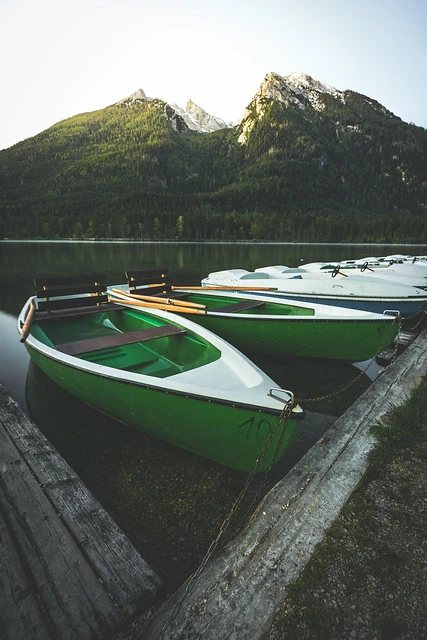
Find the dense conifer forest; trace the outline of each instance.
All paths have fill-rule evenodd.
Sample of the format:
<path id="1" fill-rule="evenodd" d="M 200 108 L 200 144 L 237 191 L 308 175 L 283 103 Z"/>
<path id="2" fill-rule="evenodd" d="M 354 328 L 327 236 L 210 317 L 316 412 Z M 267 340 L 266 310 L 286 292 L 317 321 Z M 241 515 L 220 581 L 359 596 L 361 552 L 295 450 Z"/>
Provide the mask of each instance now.
<path id="1" fill-rule="evenodd" d="M 204 134 L 173 128 L 168 117 L 168 105 L 158 99 L 135 105 L 114 105 L 101 110 L 72 117 L 31 138 L 0 152 L 0 238 L 127 238 L 131 239 L 219 241 L 248 240 L 327 242 L 394 242 L 421 243 L 427 241 L 427 131 L 374 109 L 369 109 L 359 95 L 348 92 L 345 104 L 326 95 L 323 111 L 301 111 L 274 101 L 266 103 L 263 117 L 249 113 L 245 121 L 235 127 Z M 245 140 L 239 137 L 249 121 L 251 126 Z"/>

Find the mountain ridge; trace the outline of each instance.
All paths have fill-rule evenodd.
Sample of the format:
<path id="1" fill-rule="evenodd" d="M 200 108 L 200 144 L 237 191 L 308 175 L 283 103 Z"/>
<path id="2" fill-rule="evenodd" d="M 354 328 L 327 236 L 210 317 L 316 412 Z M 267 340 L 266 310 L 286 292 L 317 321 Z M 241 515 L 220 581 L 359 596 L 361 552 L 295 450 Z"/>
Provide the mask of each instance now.
<path id="1" fill-rule="evenodd" d="M 198 239 L 258 239 L 336 241 L 418 240 L 427 236 L 427 130 L 402 121 L 375 100 L 352 91 L 341 91 L 298 72 L 284 77 L 272 72 L 267 74 L 238 124 L 232 126 L 209 114 L 189 99 L 184 109 L 158 98 L 147 97 L 142 89 L 104 109 L 74 116 L 0 153 L 0 237 L 127 237 Z"/>
<path id="2" fill-rule="evenodd" d="M 262 118 L 263 112 L 262 102 L 268 100 L 277 100 L 288 106 L 292 105 L 299 109 L 304 110 L 308 105 L 320 112 L 324 109 L 324 96 L 329 95 L 335 99 L 340 100 L 345 106 L 347 97 L 351 95 L 356 95 L 363 99 L 367 105 L 389 117 L 402 120 L 374 99 L 350 90 L 341 90 L 315 79 L 307 73 L 301 72 L 293 72 L 286 76 L 282 76 L 275 72 L 270 72 L 265 75 L 259 89 L 245 109 L 239 123 L 227 123 L 222 119 L 209 113 L 189 99 L 185 108 L 173 103 L 168 103 L 159 98 L 148 98 L 143 90 L 139 89 L 128 97 L 118 101 L 115 105 L 131 105 L 144 100 L 148 101 L 159 100 L 169 107 L 170 116 L 175 111 L 176 117 L 180 117 L 190 131 L 196 131 L 200 133 L 209 133 L 224 128 L 231 128 L 243 123 L 250 115 L 255 105 L 258 116 Z M 240 138 L 241 143 L 245 141 L 245 133 Z M 176 129 L 182 131 L 184 127 L 182 125 Z"/>

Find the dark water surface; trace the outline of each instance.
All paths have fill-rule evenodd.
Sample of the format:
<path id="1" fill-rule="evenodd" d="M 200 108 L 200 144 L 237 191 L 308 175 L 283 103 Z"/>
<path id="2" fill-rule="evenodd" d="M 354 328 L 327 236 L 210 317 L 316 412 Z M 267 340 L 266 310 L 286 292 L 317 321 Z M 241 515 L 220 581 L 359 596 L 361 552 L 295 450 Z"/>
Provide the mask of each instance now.
<path id="1" fill-rule="evenodd" d="M 246 476 L 162 442 L 116 422 L 84 405 L 58 387 L 30 362 L 24 346 L 19 341 L 16 323 L 18 314 L 26 299 L 33 294 L 33 278 L 40 275 L 66 276 L 94 273 L 104 274 L 110 284 L 123 282 L 125 270 L 169 268 L 173 284 L 198 284 L 209 272 L 229 268 L 254 268 L 276 264 L 295 266 L 308 262 L 336 260 L 394 253 L 426 253 L 426 246 L 307 245 L 259 244 L 208 244 L 97 242 L 0 242 L 0 380 L 62 454 L 164 580 L 168 589 L 173 590 L 197 567 L 244 484 Z M 343 412 L 371 382 L 350 364 L 315 360 L 250 356 L 280 386 L 293 390 L 298 398 L 326 398 L 312 403 L 302 403 L 308 415 L 288 456 L 266 476 L 256 478 L 221 543 L 233 536 L 259 499 L 304 453 L 324 432 L 336 416 Z M 355 380 L 349 391 L 333 396 L 342 387 Z"/>

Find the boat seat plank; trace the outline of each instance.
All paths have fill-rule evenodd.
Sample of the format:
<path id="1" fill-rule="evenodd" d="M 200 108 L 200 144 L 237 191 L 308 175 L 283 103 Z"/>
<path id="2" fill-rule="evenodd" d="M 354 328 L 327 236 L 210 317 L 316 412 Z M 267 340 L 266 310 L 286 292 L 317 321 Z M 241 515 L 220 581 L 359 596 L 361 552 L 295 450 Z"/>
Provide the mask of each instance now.
<path id="1" fill-rule="evenodd" d="M 245 300 L 240 302 L 226 305 L 222 307 L 214 309 L 215 312 L 220 312 L 235 313 L 249 309 L 262 306 L 265 304 L 261 301 L 251 300 Z"/>
<path id="2" fill-rule="evenodd" d="M 155 269 L 151 270 L 127 271 L 125 274 L 128 281 L 129 287 L 136 287 L 144 285 L 148 285 L 154 283 L 162 283 L 167 286 L 170 286 L 170 277 L 167 269 Z"/>
<path id="3" fill-rule="evenodd" d="M 104 275 L 87 275 L 89 276 L 71 277 L 67 278 L 61 277 L 39 277 L 34 279 L 34 283 L 36 291 L 36 295 L 41 298 L 53 298 L 59 296 L 67 296 L 79 294 L 90 293 L 98 294 L 105 293 L 106 289 L 106 281 Z"/>
<path id="4" fill-rule="evenodd" d="M 101 349 L 105 349 L 149 340 L 162 337 L 185 334 L 186 330 L 173 325 L 169 325 L 129 332 L 113 334 L 90 339 L 60 344 L 54 346 L 57 350 L 69 355 L 79 355 Z"/>
<path id="5" fill-rule="evenodd" d="M 95 307 L 108 302 L 107 288 L 105 276 L 101 275 L 86 275 L 77 277 L 39 277 L 34 279 L 38 311 L 51 311 L 61 309 L 68 309 L 80 307 Z"/>
<path id="6" fill-rule="evenodd" d="M 39 311 L 45 310 L 49 310 L 53 311 L 62 309 L 77 308 L 87 308 L 99 306 L 107 302 L 108 302 L 108 295 L 106 294 L 71 298 L 52 298 L 45 300 L 38 300 L 37 303 Z"/>
<path id="7" fill-rule="evenodd" d="M 52 320 L 65 317 L 70 317 L 84 315 L 88 315 L 93 313 L 113 311 L 122 311 L 125 309 L 120 305 L 107 302 L 97 306 L 79 307 L 73 307 L 69 308 L 45 310 L 42 308 L 36 311 L 37 322 L 38 321 Z"/>
<path id="8" fill-rule="evenodd" d="M 145 295 L 153 295 L 160 298 L 166 297 L 173 299 L 185 298 L 188 294 L 180 292 L 173 292 L 170 277 L 167 269 L 153 269 L 155 270 L 129 271 L 125 272 L 130 292 Z"/>

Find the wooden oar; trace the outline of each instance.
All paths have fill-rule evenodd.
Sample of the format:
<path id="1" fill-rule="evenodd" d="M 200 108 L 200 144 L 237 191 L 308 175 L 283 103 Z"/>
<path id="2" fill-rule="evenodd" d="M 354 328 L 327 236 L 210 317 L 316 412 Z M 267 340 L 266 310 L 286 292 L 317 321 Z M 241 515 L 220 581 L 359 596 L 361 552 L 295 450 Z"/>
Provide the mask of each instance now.
<path id="1" fill-rule="evenodd" d="M 172 286 L 171 289 L 174 290 L 181 290 L 185 293 L 185 290 L 222 290 L 245 291 L 278 291 L 277 287 L 247 287 L 227 285 L 221 286 L 217 285 L 195 286 L 190 286 L 182 285 L 180 286 Z"/>
<path id="2" fill-rule="evenodd" d="M 178 306 L 159 303 L 155 303 L 132 299 L 118 299 L 109 297 L 109 301 L 115 303 L 126 305 L 138 306 L 143 307 L 154 308 L 162 310 L 171 312 L 193 314 L 206 315 L 206 311 L 203 309 L 198 309 L 186 307 L 180 307 Z"/>
<path id="3" fill-rule="evenodd" d="M 116 294 L 121 294 L 137 299 L 145 300 L 151 302 L 156 302 L 160 304 L 167 304 L 200 309 L 206 309 L 206 305 L 168 298 L 160 298 L 156 296 L 149 296 L 127 292 L 119 289 L 112 288 L 111 290 Z"/>
<path id="4" fill-rule="evenodd" d="M 30 307 L 28 312 L 20 334 L 20 342 L 23 343 L 25 342 L 31 330 L 32 324 L 34 319 L 36 308 L 33 298 L 30 303 Z"/>

